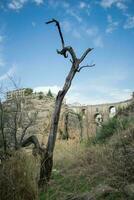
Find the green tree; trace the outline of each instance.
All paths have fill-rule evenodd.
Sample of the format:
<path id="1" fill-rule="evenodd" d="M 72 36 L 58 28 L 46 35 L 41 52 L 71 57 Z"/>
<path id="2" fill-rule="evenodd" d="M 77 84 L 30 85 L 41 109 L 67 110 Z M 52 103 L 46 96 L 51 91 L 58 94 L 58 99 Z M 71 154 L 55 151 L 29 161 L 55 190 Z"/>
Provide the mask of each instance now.
<path id="1" fill-rule="evenodd" d="M 44 94 L 42 93 L 44 92 L 39 92 L 39 98 L 40 100 L 43 99 Z"/>
<path id="2" fill-rule="evenodd" d="M 54 97 L 50 89 L 49 88 L 47 95 L 47 97 Z"/>
<path id="3" fill-rule="evenodd" d="M 26 88 L 25 91 L 25 95 L 27 96 L 32 94 L 33 93 L 33 89 L 29 88 Z"/>

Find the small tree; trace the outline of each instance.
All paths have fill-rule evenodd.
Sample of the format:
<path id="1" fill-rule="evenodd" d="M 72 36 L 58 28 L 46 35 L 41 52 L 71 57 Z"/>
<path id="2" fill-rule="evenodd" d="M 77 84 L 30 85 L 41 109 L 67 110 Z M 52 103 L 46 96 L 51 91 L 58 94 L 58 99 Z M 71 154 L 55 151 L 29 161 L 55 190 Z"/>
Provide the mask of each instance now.
<path id="1" fill-rule="evenodd" d="M 50 89 L 49 88 L 47 95 L 47 97 L 53 98 L 54 97 Z"/>
<path id="2" fill-rule="evenodd" d="M 27 96 L 32 94 L 33 93 L 33 89 L 29 88 L 26 88 L 24 94 Z"/>
<path id="3" fill-rule="evenodd" d="M 43 99 L 44 94 L 42 93 L 44 92 L 39 92 L 39 98 L 40 100 Z"/>

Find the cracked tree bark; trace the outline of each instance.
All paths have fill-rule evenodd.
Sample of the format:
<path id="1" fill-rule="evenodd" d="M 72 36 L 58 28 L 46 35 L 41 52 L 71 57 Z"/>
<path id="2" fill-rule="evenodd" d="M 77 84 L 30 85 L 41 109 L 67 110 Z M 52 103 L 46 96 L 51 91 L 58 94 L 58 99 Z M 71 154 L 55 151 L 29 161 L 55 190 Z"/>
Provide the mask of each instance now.
<path id="1" fill-rule="evenodd" d="M 74 50 L 71 46 L 65 46 L 65 45 L 59 22 L 57 20 L 53 19 L 52 20 L 46 23 L 46 24 L 55 23 L 58 29 L 62 45 L 62 50 L 57 50 L 57 53 L 65 57 L 66 58 L 68 57 L 68 53 L 71 57 L 71 67 L 70 71 L 67 76 L 63 87 L 62 90 L 59 91 L 57 97 L 56 96 L 55 109 L 52 118 L 51 126 L 50 131 L 49 138 L 48 136 L 48 141 L 45 153 L 44 154 L 41 161 L 40 177 L 39 186 L 42 187 L 43 187 L 45 183 L 46 183 L 50 180 L 53 164 L 53 154 L 56 140 L 58 125 L 60 114 L 62 104 L 63 100 L 71 85 L 73 79 L 76 73 L 81 71 L 82 68 L 89 67 L 93 67 L 94 65 L 95 64 L 91 65 L 81 66 L 80 65 L 90 51 L 92 51 L 92 48 L 88 48 L 79 59 L 77 57 Z"/>

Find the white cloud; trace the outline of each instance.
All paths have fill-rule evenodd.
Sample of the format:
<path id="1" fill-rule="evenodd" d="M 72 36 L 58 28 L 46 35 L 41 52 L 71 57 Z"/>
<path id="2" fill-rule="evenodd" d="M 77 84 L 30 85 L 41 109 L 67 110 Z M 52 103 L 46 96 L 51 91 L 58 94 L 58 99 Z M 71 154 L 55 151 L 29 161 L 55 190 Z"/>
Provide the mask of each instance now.
<path id="1" fill-rule="evenodd" d="M 125 72 L 120 72 L 120 76 L 117 70 L 113 70 L 113 72 L 112 74 L 100 76 L 95 79 L 91 78 L 90 81 L 86 80 L 83 81 L 83 82 L 76 85 L 72 85 L 67 94 L 65 97 L 67 103 L 70 104 L 75 103 L 76 106 L 76 102 L 82 104 L 86 104 L 90 105 L 104 103 L 117 102 L 126 100 L 130 98 L 132 93 L 132 90 L 128 88 L 120 88 L 120 83 L 121 83 L 127 79 L 127 76 Z M 46 86 L 37 87 L 33 90 L 37 92 L 43 91 L 45 93 L 47 93 L 49 89 L 54 93 L 57 94 L 61 87 L 56 85 Z"/>
<path id="2" fill-rule="evenodd" d="M 75 89 L 70 90 L 67 94 L 66 98 L 66 102 L 69 104 L 76 104 L 76 102 L 81 104 L 88 105 L 92 105 L 106 103 L 118 102 L 126 100 L 131 98 L 132 90 L 130 89 L 125 89 L 127 88 L 122 89 L 118 88 L 110 87 L 106 85 L 101 85 L 95 84 L 97 85 L 90 85 L 90 84 L 87 86 L 75 86 Z M 89 94 L 91 95 L 88 95 Z"/>
<path id="3" fill-rule="evenodd" d="M 66 20 L 62 22 L 61 25 L 64 31 L 68 33 L 69 32 L 72 30 L 72 27 L 70 22 Z"/>
<path id="4" fill-rule="evenodd" d="M 44 0 L 32 0 L 38 5 L 40 5 L 44 3 Z"/>
<path id="5" fill-rule="evenodd" d="M 69 8 L 69 9 L 66 10 L 67 14 L 68 14 L 76 19 L 79 23 L 82 22 L 82 18 L 73 10 Z"/>
<path id="6" fill-rule="evenodd" d="M 83 1 L 82 0 L 79 4 L 79 8 L 81 9 L 85 9 L 86 7 L 86 9 L 90 8 L 90 5 L 87 3 Z"/>
<path id="7" fill-rule="evenodd" d="M 106 29 L 106 33 L 111 33 L 115 30 L 116 30 L 119 24 L 119 22 L 115 21 L 114 22 L 111 15 L 108 15 L 107 19 L 108 23 L 108 27 Z"/>
<path id="8" fill-rule="evenodd" d="M 79 32 L 76 28 L 75 30 L 72 25 L 69 21 L 66 20 L 62 22 L 61 25 L 63 29 L 66 33 L 70 33 L 71 35 L 77 39 L 80 39 L 81 37 L 80 30 Z"/>
<path id="9" fill-rule="evenodd" d="M 120 9 L 121 10 L 125 11 L 127 8 L 127 6 L 122 2 L 117 2 L 116 5 L 116 7 Z"/>
<path id="10" fill-rule="evenodd" d="M 128 17 L 125 24 L 124 25 L 124 29 L 129 29 L 134 28 L 134 16 L 128 16 Z"/>
<path id="11" fill-rule="evenodd" d="M 100 5 L 105 8 L 109 8 L 115 3 L 116 3 L 117 0 L 101 0 Z"/>
<path id="12" fill-rule="evenodd" d="M 31 0 L 33 1 L 27 0 L 10 0 L 10 1 L 7 6 L 9 7 L 7 8 L 14 10 L 18 10 L 22 9 L 25 4 L 29 2 L 32 2 L 38 4 L 36 5 L 40 5 L 43 4 L 44 0 Z"/>
<path id="13" fill-rule="evenodd" d="M 92 28 L 88 28 L 86 31 L 86 33 L 90 36 L 96 36 L 97 35 L 99 31 L 98 32 L 98 27 L 90 27 Z"/>
<path id="14" fill-rule="evenodd" d="M 94 38 L 93 42 L 96 47 L 98 47 L 103 48 L 104 44 L 103 43 L 102 37 L 98 35 L 96 38 Z"/>
<path id="15" fill-rule="evenodd" d="M 32 22 L 32 26 L 35 27 L 36 27 L 36 22 Z"/>
<path id="16" fill-rule="evenodd" d="M 125 10 L 127 9 L 127 5 L 126 7 L 125 2 L 124 0 L 101 0 L 100 5 L 104 8 L 111 8 L 111 6 L 115 6 L 119 9 L 124 11 Z"/>
<path id="17" fill-rule="evenodd" d="M 41 86 L 34 88 L 34 92 L 42 92 L 46 94 L 49 90 L 50 89 L 52 93 L 57 94 L 58 92 L 61 88 L 60 86 L 54 85 L 52 86 Z"/>
<path id="18" fill-rule="evenodd" d="M 13 10 L 17 10 L 21 9 L 28 0 L 10 0 L 12 1 L 8 4 L 8 8 Z"/>
<path id="19" fill-rule="evenodd" d="M 86 3 L 84 2 L 80 2 L 79 7 L 82 9 L 86 7 Z"/>
<path id="20" fill-rule="evenodd" d="M 94 45 L 97 47 L 103 48 L 102 47 L 104 46 L 102 37 L 99 32 L 99 30 L 97 26 L 95 26 L 85 29 L 84 33 L 85 32 L 89 37 L 91 37 L 92 40 Z"/>
<path id="21" fill-rule="evenodd" d="M 131 98 L 132 90 L 133 89 L 125 88 L 120 88 L 120 83 L 128 78 L 125 72 L 120 73 L 120 77 L 118 74 L 119 74 L 118 71 L 113 71 L 113 73 L 108 75 L 100 76 L 101 77 L 94 79 L 89 80 L 91 81 L 84 80 L 84 82 L 71 88 L 69 92 L 66 97 L 67 101 L 67 103 L 72 103 L 77 102 L 83 104 L 95 104 L 106 103 L 123 101 L 128 99 Z"/>
<path id="22" fill-rule="evenodd" d="M 80 32 L 75 29 L 72 31 L 72 34 L 75 38 L 80 39 L 81 37 L 81 36 Z"/>

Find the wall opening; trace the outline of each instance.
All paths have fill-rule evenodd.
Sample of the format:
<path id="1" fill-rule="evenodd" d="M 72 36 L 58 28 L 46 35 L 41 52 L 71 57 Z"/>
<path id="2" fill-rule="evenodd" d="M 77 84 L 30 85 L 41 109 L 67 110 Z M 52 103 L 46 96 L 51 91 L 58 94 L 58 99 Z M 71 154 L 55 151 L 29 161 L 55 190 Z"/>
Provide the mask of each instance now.
<path id="1" fill-rule="evenodd" d="M 102 114 L 98 113 L 97 112 L 94 116 L 95 122 L 98 126 L 102 126 L 101 125 L 103 121 L 103 119 Z"/>
<path id="2" fill-rule="evenodd" d="M 111 118 L 115 116 L 116 114 L 116 108 L 114 106 L 110 106 L 109 109 L 109 117 Z"/>
<path id="3" fill-rule="evenodd" d="M 83 108 L 81 111 L 82 115 L 85 115 L 86 113 L 86 109 Z"/>

